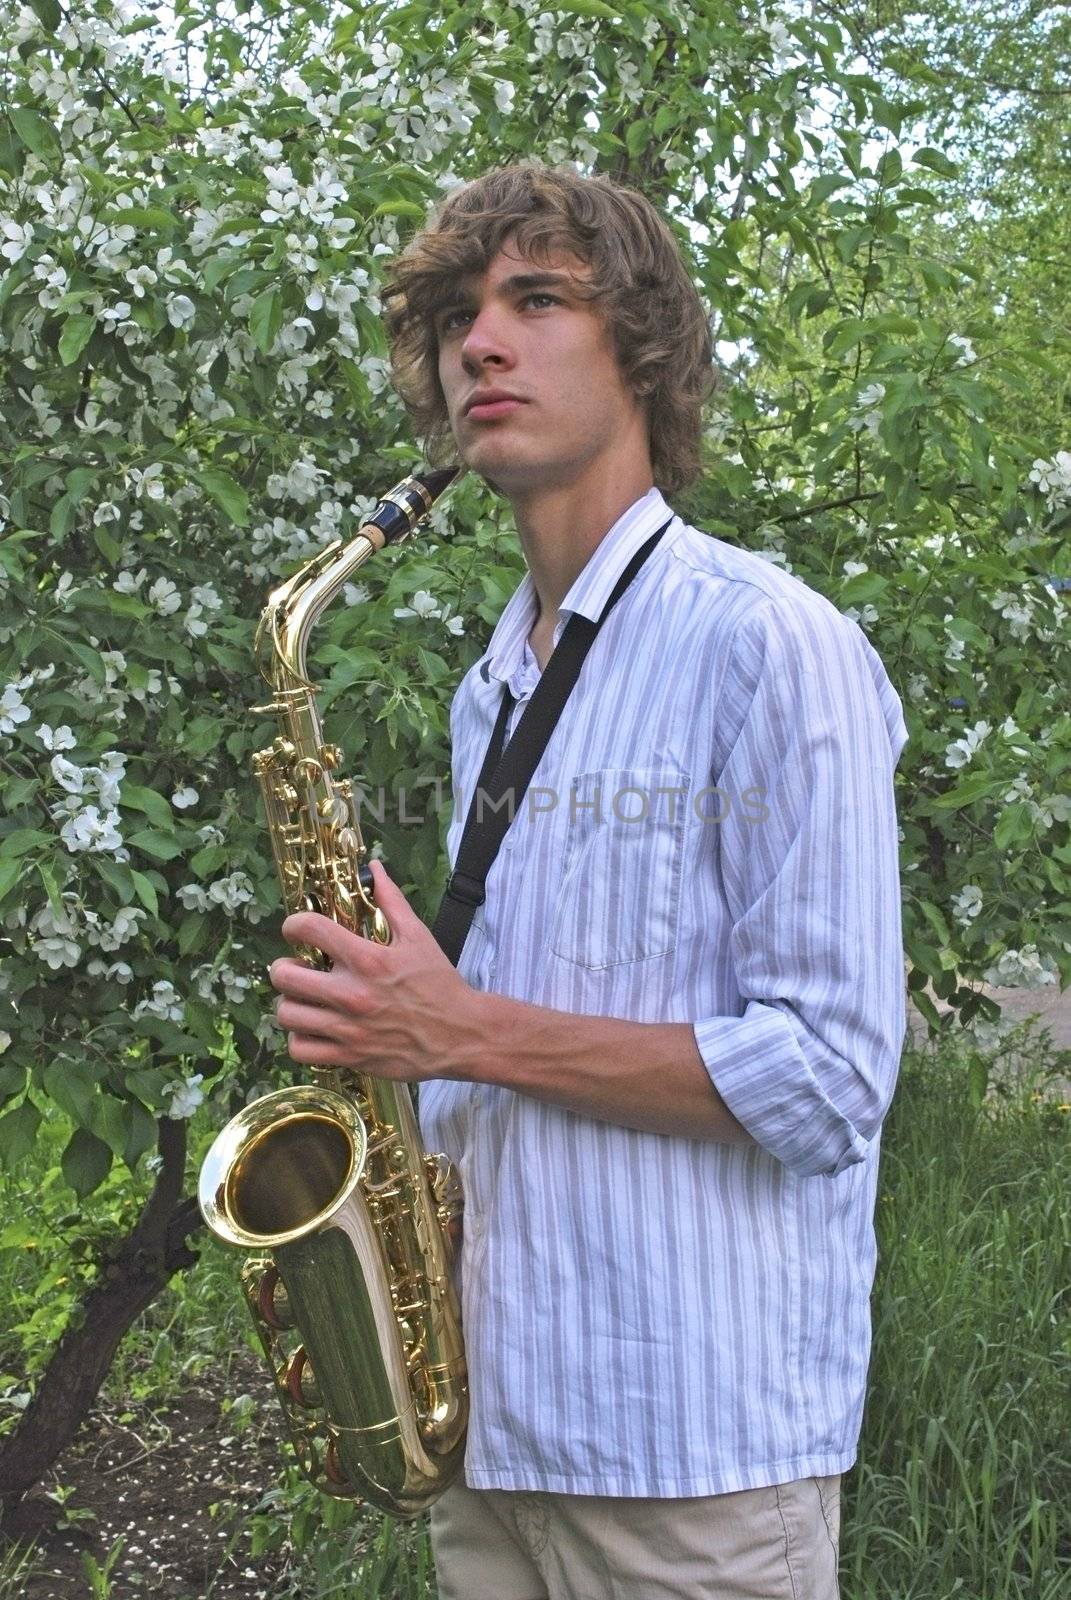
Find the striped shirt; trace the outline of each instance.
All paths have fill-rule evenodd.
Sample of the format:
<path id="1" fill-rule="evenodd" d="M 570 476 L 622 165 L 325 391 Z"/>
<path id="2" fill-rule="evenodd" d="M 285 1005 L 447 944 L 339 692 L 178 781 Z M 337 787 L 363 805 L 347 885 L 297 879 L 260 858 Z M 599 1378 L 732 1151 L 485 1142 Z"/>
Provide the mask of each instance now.
<path id="1" fill-rule="evenodd" d="M 466 1196 L 460 1287 L 473 1402 L 465 1472 L 469 1486 L 625 1496 L 694 1497 L 843 1471 L 855 1459 L 869 1351 L 869 1295 L 876 1256 L 872 1223 L 881 1121 L 894 1087 L 905 1024 L 893 770 L 906 735 L 900 702 L 860 628 L 791 574 L 675 520 L 602 628 L 494 864 L 458 968 L 472 986 L 571 1013 L 689 1024 L 715 1088 L 756 1142 L 745 1146 L 639 1132 L 579 1115 L 497 1086 L 441 1080 L 423 1085 L 419 1107 L 426 1145 L 458 1163 Z M 508 602 L 485 654 L 463 678 L 452 708 L 454 814 L 448 842 L 451 863 L 506 683 L 523 711 L 540 673 L 526 642 L 538 609 L 530 574 Z M 555 642 L 571 612 L 596 619 L 630 556 L 672 512 L 653 489 L 611 527 L 564 599 Z"/>

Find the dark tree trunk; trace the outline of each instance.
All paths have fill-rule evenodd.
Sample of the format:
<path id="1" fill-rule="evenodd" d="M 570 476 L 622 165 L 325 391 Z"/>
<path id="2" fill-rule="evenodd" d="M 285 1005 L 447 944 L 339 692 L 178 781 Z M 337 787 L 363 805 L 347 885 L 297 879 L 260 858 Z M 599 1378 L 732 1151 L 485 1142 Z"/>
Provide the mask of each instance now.
<path id="1" fill-rule="evenodd" d="M 15 1430 L 0 1444 L 0 1519 L 7 1518 L 71 1442 L 97 1396 L 123 1336 L 176 1272 L 190 1266 L 197 1258 L 186 1241 L 201 1224 L 195 1200 L 181 1198 L 186 1152 L 186 1123 L 161 1118 L 157 1143 L 162 1160 L 155 1186 L 135 1227 L 119 1246 L 74 1312 Z"/>

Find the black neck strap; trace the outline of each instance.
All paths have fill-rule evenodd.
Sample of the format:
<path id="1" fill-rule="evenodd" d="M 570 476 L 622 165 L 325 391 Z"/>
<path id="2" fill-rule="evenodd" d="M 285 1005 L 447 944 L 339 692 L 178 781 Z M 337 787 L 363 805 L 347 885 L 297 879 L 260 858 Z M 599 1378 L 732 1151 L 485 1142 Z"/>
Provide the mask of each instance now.
<path id="1" fill-rule="evenodd" d="M 504 737 L 514 699 L 506 685 L 467 817 L 454 866 L 433 925 L 433 934 L 455 967 L 459 960 L 475 911 L 484 902 L 486 879 L 504 837 L 525 794 L 598 631 L 671 524 L 667 521 L 637 550 L 621 574 L 597 621 L 573 613 L 507 746 Z"/>

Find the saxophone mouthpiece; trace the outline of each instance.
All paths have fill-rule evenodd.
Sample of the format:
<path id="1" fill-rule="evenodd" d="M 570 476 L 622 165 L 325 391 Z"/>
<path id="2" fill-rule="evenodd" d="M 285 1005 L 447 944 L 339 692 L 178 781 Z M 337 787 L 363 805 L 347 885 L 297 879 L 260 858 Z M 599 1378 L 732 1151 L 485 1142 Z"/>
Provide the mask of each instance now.
<path id="1" fill-rule="evenodd" d="M 417 481 L 422 484 L 432 501 L 436 500 L 454 480 L 462 469 L 458 466 L 441 469 L 431 469 L 415 475 Z"/>
<path id="2" fill-rule="evenodd" d="M 378 503 L 359 531 L 371 539 L 378 546 L 397 543 L 407 538 L 430 512 L 435 502 L 462 470 L 458 466 L 442 469 L 427 469 L 404 479 L 390 489 Z"/>

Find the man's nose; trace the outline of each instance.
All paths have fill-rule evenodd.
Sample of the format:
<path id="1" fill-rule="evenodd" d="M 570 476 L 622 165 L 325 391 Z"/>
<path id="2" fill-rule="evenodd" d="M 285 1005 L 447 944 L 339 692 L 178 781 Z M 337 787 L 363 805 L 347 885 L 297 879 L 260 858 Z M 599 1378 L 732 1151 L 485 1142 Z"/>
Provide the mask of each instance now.
<path id="1" fill-rule="evenodd" d="M 512 363 L 513 356 L 499 309 L 492 305 L 483 307 L 475 316 L 462 342 L 462 359 L 470 375 L 474 375 L 483 365 L 508 366 Z"/>

